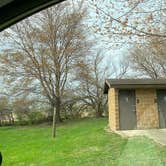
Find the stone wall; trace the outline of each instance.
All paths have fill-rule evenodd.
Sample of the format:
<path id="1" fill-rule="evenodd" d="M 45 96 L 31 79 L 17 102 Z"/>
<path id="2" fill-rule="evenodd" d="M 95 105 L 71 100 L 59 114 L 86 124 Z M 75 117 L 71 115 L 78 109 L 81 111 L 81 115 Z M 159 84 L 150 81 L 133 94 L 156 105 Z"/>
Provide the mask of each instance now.
<path id="1" fill-rule="evenodd" d="M 156 90 L 154 89 L 136 89 L 136 105 L 137 123 L 137 129 L 157 128 L 159 127 L 158 113 L 157 104 Z"/>
<path id="2" fill-rule="evenodd" d="M 118 90 L 113 88 L 110 88 L 108 92 L 108 101 L 109 117 L 109 126 L 111 130 L 115 130 L 119 129 L 119 119 L 118 104 Z"/>

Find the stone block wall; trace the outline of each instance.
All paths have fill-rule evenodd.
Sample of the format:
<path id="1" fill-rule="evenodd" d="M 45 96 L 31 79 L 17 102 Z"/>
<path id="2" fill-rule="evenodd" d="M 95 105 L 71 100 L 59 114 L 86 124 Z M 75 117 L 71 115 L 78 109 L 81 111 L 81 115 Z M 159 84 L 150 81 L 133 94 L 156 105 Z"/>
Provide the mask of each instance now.
<path id="1" fill-rule="evenodd" d="M 119 119 L 118 104 L 118 90 L 113 88 L 110 88 L 108 92 L 108 101 L 109 117 L 109 126 L 111 130 L 115 130 L 119 129 Z"/>
<path id="2" fill-rule="evenodd" d="M 157 105 L 157 101 L 156 90 L 154 89 L 136 89 L 136 106 L 137 124 L 137 129 L 144 129 L 153 128 L 157 128 L 159 127 L 158 112 Z"/>

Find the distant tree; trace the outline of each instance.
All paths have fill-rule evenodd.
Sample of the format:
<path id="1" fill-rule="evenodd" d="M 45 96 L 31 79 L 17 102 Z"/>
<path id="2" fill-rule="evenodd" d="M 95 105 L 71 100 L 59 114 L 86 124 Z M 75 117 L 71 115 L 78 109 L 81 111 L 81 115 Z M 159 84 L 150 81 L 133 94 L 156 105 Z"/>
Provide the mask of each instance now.
<path id="1" fill-rule="evenodd" d="M 152 38 L 148 43 L 143 46 L 138 45 L 134 45 L 136 46 L 130 50 L 129 49 L 129 53 L 128 60 L 129 58 L 131 68 L 135 71 L 136 75 L 147 76 L 155 79 L 158 78 L 166 78 L 166 41 L 158 38 Z"/>
<path id="2" fill-rule="evenodd" d="M 86 11 L 81 0 L 73 3 L 68 1 L 63 3 L 62 3 L 43 11 L 36 15 L 18 24 L 8 31 L 8 39 L 12 44 L 12 49 L 4 51 L 0 58 L 1 68 L 1 74 L 6 75 L 8 81 L 11 80 L 12 84 L 20 82 L 23 84 L 27 85 L 35 83 L 39 84 L 41 89 L 40 93 L 46 96 L 53 110 L 53 129 L 52 136 L 55 137 L 56 133 L 56 122 L 61 120 L 60 111 L 61 113 L 62 100 L 67 80 L 69 79 L 69 75 L 73 69 L 73 66 L 78 59 L 84 55 L 87 51 L 88 46 L 86 45 L 86 41 L 84 33 L 84 26 L 82 22 L 86 14 Z"/>
<path id="3" fill-rule="evenodd" d="M 25 122 L 28 118 L 27 119 L 29 112 L 30 114 L 30 106 L 32 105 L 32 101 L 31 101 L 26 98 L 18 98 L 16 99 L 12 102 L 12 104 L 13 110 L 16 116 L 16 117 L 20 124 L 24 123 L 24 120 Z"/>
<path id="4" fill-rule="evenodd" d="M 4 122 L 7 121 L 10 123 L 8 124 L 14 124 L 14 119 L 12 110 L 8 99 L 6 96 L 2 96 L 1 98 L 0 96 L 0 125 L 2 125 L 3 120 Z"/>
<path id="5" fill-rule="evenodd" d="M 3 111 L 3 110 L 8 108 L 9 106 L 9 101 L 7 97 L 3 96 L 1 97 L 0 98 L 0 110 Z"/>
<path id="6" fill-rule="evenodd" d="M 77 64 L 77 68 L 76 79 L 79 83 L 77 89 L 77 95 L 81 97 L 79 98 L 83 101 L 82 102 L 89 106 L 96 111 L 96 117 L 101 117 L 103 113 L 104 108 L 103 108 L 106 102 L 105 100 L 106 100 L 103 94 L 103 81 L 107 73 L 106 72 L 108 71 L 106 66 L 103 68 L 101 64 L 103 59 L 103 55 L 102 57 L 100 53 L 96 53 L 98 54 L 92 56 L 92 58 L 88 58 L 83 61 L 81 61 Z"/>
<path id="7" fill-rule="evenodd" d="M 124 77 L 128 70 L 128 64 L 124 61 L 119 63 L 120 67 L 115 66 L 112 61 L 111 58 L 109 63 L 108 64 L 104 63 L 104 57 L 100 51 L 99 51 L 94 55 L 90 56 L 85 59 L 77 64 L 77 68 L 76 79 L 78 82 L 77 91 L 76 89 L 77 95 L 84 104 L 96 111 L 96 117 L 101 117 L 103 114 L 104 110 L 106 110 L 106 105 L 107 101 L 106 96 L 102 93 L 104 92 L 103 87 L 104 89 L 103 83 L 104 85 L 104 79 L 113 77 L 120 78 Z"/>
<path id="8" fill-rule="evenodd" d="M 108 64 L 109 72 L 110 73 L 109 76 L 111 78 L 126 78 L 130 76 L 129 71 L 129 61 L 127 60 L 127 56 L 123 56 L 123 59 L 122 57 L 118 58 L 121 59 L 117 61 L 110 59 L 110 60 Z"/>

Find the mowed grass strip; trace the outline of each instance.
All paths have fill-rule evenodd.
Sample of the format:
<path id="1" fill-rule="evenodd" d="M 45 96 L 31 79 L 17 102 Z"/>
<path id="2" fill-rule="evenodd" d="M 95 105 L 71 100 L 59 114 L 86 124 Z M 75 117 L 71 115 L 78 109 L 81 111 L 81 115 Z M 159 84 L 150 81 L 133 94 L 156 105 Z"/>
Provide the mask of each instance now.
<path id="1" fill-rule="evenodd" d="M 155 143 L 151 140 L 145 137 L 137 137 L 129 139 L 123 138 L 116 134 L 112 133 L 108 133 L 103 129 L 107 124 L 107 119 L 103 118 L 99 119 L 89 119 L 79 120 L 72 122 L 66 122 L 62 125 L 58 126 L 57 133 L 57 137 L 54 139 L 51 138 L 51 126 L 44 125 L 23 127 L 0 127 L 0 150 L 3 154 L 3 162 L 2 166 L 80 166 L 114 166 L 121 165 L 126 166 L 133 165 L 143 165 L 166 166 L 166 147 L 160 146 Z"/>

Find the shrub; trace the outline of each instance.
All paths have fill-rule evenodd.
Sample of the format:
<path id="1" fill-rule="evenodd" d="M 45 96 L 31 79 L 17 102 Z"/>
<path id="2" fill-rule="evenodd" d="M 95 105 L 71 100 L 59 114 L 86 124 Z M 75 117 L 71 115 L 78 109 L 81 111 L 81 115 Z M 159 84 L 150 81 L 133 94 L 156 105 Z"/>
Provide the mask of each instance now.
<path id="1" fill-rule="evenodd" d="M 28 118 L 28 123 L 31 124 L 36 124 L 42 122 L 45 118 L 45 117 L 41 112 L 37 111 L 30 111 L 27 116 Z"/>

